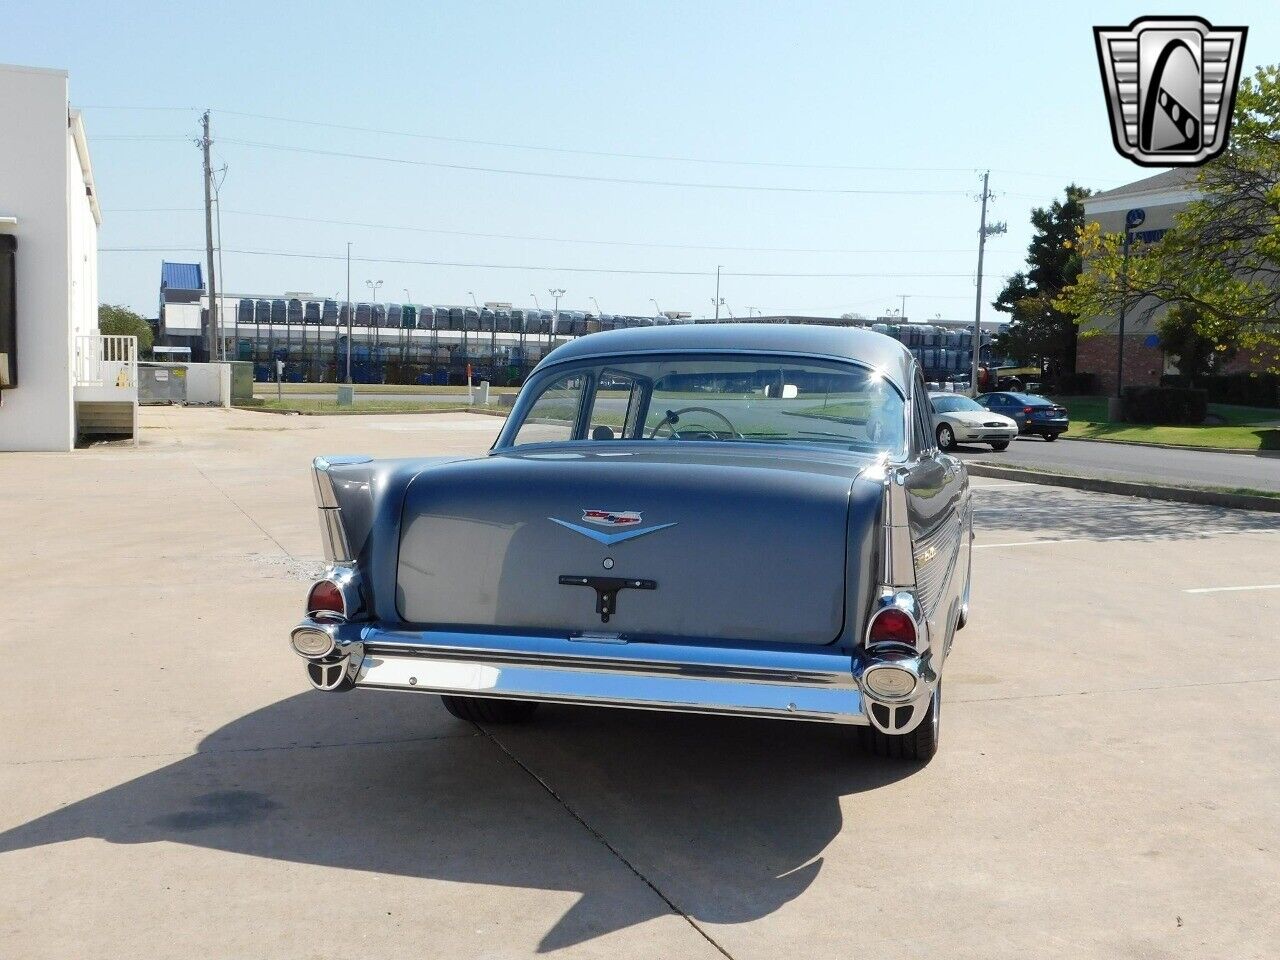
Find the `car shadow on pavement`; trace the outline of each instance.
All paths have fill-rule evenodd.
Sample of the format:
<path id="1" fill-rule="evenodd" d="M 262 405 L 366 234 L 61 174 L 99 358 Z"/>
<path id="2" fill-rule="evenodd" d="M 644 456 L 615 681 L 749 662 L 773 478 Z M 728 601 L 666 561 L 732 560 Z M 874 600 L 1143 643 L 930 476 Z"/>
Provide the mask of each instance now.
<path id="1" fill-rule="evenodd" d="M 992 535 L 1001 536 L 1005 531 L 1019 534 L 1020 541 L 1030 534 L 1051 538 L 1187 540 L 1225 532 L 1272 531 L 1280 528 L 1280 515 L 1259 512 L 1106 494 L 1086 493 L 1030 483 L 1012 493 L 1006 489 L 984 492 L 982 486 L 974 486 L 976 508 L 974 526 L 979 538 L 975 543 L 992 542 Z"/>
<path id="2" fill-rule="evenodd" d="M 306 693 L 244 715 L 204 738 L 195 754 L 1 833 L 0 854 L 87 837 L 120 844 L 171 842 L 275 860 L 463 883 L 577 892 L 582 896 L 542 938 L 543 953 L 671 913 L 669 904 L 633 875 L 632 868 L 694 921 L 742 923 L 768 915 L 805 892 L 822 868 L 822 852 L 842 830 L 841 798 L 884 786 L 921 768 L 862 756 L 854 748 L 853 729 L 823 725 L 569 707 L 545 707 L 530 726 L 480 728 L 447 717 L 435 696 Z M 424 921 L 448 923 L 458 918 L 424 916 Z"/>

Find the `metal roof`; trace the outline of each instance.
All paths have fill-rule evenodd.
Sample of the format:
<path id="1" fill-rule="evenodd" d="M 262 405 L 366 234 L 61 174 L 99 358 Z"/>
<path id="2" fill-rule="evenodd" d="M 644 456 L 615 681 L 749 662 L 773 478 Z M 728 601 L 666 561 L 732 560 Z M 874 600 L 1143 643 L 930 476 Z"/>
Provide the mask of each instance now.
<path id="1" fill-rule="evenodd" d="M 1182 188 L 1194 189 L 1198 171 L 1191 168 L 1175 168 L 1116 188 L 1092 194 L 1083 201 L 1087 204 L 1096 201 L 1122 197 L 1135 196 L 1151 192 L 1174 190 Z"/>
<path id="2" fill-rule="evenodd" d="M 855 361 L 880 370 L 905 391 L 910 381 L 914 359 L 910 351 L 895 339 L 868 329 L 797 324 L 722 323 L 630 328 L 586 335 L 563 344 L 547 355 L 540 366 L 577 359 L 632 354 L 692 351 L 702 352 L 787 354 L 804 355 Z"/>
<path id="3" fill-rule="evenodd" d="M 161 289 L 170 289 L 200 291 L 204 290 L 201 266 L 197 263 L 183 263 L 162 261 Z"/>

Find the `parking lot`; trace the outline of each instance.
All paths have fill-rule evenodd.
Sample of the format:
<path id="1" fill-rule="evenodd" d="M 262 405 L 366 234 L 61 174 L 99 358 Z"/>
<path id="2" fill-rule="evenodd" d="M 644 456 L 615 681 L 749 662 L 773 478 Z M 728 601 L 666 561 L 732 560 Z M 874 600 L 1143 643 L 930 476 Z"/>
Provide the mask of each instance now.
<path id="1" fill-rule="evenodd" d="M 450 718 L 433 696 L 313 693 L 286 639 L 320 555 L 307 462 L 316 453 L 398 456 L 486 450 L 502 421 L 472 414 L 329 418 L 170 408 L 143 410 L 143 445 L 0 457 L 6 548 L 0 563 L 11 598 L 0 631 L 9 678 L 0 705 L 5 744 L 0 763 L 0 957 L 619 957 L 1272 958 L 1280 931 L 1280 517 L 979 479 L 973 615 L 947 666 L 940 755 L 925 768 L 867 758 L 851 748 L 849 731 L 826 726 L 549 706 L 529 726 L 481 728 Z"/>

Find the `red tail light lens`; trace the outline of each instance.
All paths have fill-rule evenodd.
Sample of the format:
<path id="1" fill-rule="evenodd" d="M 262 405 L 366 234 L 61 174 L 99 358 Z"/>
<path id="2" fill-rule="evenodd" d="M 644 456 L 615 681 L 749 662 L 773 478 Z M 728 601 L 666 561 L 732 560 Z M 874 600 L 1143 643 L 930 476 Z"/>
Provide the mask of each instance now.
<path id="1" fill-rule="evenodd" d="M 312 587 L 307 599 L 307 610 L 309 615 L 330 613 L 345 616 L 345 604 L 340 590 L 334 582 L 327 580 L 323 580 L 318 582 Z"/>
<path id="2" fill-rule="evenodd" d="M 1033 412 L 1033 408 L 1029 406 L 1023 408 L 1024 414 L 1029 414 Z"/>
<path id="3" fill-rule="evenodd" d="M 875 615 L 868 633 L 868 643 L 873 644 L 878 643 L 893 642 L 916 646 L 916 629 L 912 618 L 904 611 L 890 606 Z"/>

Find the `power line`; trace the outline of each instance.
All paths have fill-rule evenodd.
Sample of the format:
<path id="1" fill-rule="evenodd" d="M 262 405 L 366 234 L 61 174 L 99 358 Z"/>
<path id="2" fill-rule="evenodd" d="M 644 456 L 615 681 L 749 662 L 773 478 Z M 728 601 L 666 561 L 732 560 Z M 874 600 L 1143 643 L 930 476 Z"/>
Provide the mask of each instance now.
<path id="1" fill-rule="evenodd" d="M 627 268 L 607 268 L 466 262 L 402 258 L 352 257 L 352 261 L 371 264 L 431 266 L 480 269 L 664 276 L 712 277 L 716 272 L 701 270 L 666 270 Z M 892 273 L 802 272 L 785 272 L 723 271 L 722 276 L 747 278 L 854 279 L 932 278 L 972 278 L 971 272 L 945 273 L 896 272 Z M 345 255 L 263 250 L 227 249 L 226 254 L 320 260 L 346 260 Z M 204 248 L 185 246 L 154 246 L 150 247 L 100 247 L 100 253 L 143 253 L 200 252 Z"/>
<path id="2" fill-rule="evenodd" d="M 648 186 L 756 192 L 770 192 L 827 195 L 962 196 L 967 194 L 962 190 L 880 190 L 849 188 L 829 188 L 730 184 L 568 174 L 422 160 L 404 157 L 394 157 L 326 150 L 229 138 L 222 138 L 221 142 L 259 149 L 423 167 L 560 180 Z"/>
<path id="3" fill-rule="evenodd" d="M 728 158 L 714 158 L 640 152 L 591 150 L 551 145 L 457 137 L 412 131 L 354 125 L 242 111 L 216 109 L 216 113 L 227 116 L 358 133 L 391 136 L 453 144 L 603 158 L 687 163 L 722 166 L 760 167 L 782 169 L 863 172 L 958 173 L 973 173 L 977 167 L 922 167 L 827 164 Z M 86 105 L 83 109 L 174 111 L 179 112 L 197 110 L 191 107 L 108 105 Z M 997 173 L 1058 180 L 1071 179 L 1079 174 L 1063 174 L 1040 171 L 992 170 Z"/>
<path id="4" fill-rule="evenodd" d="M 534 235 L 516 235 L 450 230 L 399 224 L 389 224 L 297 216 L 251 211 L 226 209 L 227 214 L 285 221 L 349 227 L 393 230 L 438 235 L 496 240 L 557 243 L 655 249 L 696 250 L 759 253 L 837 254 L 846 255 L 895 254 L 945 254 L 972 253 L 968 248 L 936 249 L 869 249 L 730 246 L 703 244 L 675 244 L 635 241 L 553 237 Z M 103 213 L 139 213 L 200 212 L 200 208 L 107 208 Z"/>

